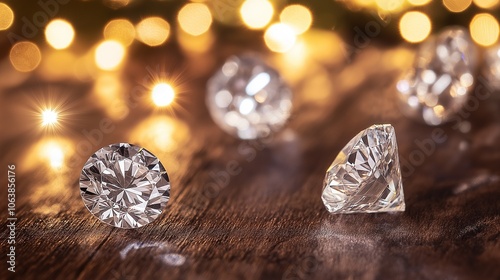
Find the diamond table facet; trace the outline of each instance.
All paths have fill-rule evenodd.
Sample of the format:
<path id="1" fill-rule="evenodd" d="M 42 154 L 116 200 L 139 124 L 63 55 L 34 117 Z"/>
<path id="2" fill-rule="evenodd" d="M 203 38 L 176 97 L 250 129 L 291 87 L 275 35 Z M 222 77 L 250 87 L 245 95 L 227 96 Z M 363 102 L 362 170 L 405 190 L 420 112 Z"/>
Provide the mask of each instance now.
<path id="1" fill-rule="evenodd" d="M 405 206 L 398 151 L 394 128 L 390 125 L 374 125 L 355 136 L 341 151 L 327 171 L 322 196 L 323 202 L 329 212 L 334 213 L 348 213 L 363 212 L 367 213 L 397 211 L 405 211 Z"/>
<path id="2" fill-rule="evenodd" d="M 100 149 L 88 159 L 83 168 L 80 178 L 80 193 L 87 209 L 100 220 L 110 225 L 121 228 L 136 228 L 141 227 L 155 220 L 163 211 L 170 197 L 170 184 L 168 174 L 159 160 L 151 153 L 144 148 L 126 143 L 117 143 Z"/>

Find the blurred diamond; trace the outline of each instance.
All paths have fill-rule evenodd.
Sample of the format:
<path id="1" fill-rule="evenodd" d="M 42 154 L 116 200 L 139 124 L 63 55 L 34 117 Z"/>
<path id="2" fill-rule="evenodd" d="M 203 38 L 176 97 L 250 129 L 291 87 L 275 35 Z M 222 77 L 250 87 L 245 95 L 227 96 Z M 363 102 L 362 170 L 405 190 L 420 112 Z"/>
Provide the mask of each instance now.
<path id="1" fill-rule="evenodd" d="M 257 57 L 246 55 L 244 56 L 234 56 L 228 59 L 219 71 L 208 81 L 207 105 L 212 117 L 217 124 L 226 131 L 242 139 L 253 139 L 267 136 L 281 128 L 289 117 L 291 109 L 291 92 L 276 70 L 268 66 Z"/>
<path id="2" fill-rule="evenodd" d="M 399 211 L 405 211 L 405 206 L 397 144 L 394 128 L 390 125 L 374 125 L 355 136 L 341 151 L 327 171 L 322 196 L 323 202 L 329 212 L 334 213 L 345 213 L 366 212 L 364 213 Z"/>
<path id="3" fill-rule="evenodd" d="M 396 86 L 403 104 L 403 110 L 405 114 L 422 120 L 429 125 L 439 125 L 447 121 L 462 108 L 466 101 L 475 81 L 474 77 L 477 51 L 466 30 L 458 27 L 452 27 L 442 32 L 436 37 L 432 37 L 422 44 L 416 55 L 414 66 Z"/>
<path id="4" fill-rule="evenodd" d="M 169 199 L 170 193 L 169 177 L 160 161 L 155 156 L 145 149 L 137 146 L 125 143 L 119 143 L 102 148 L 90 157 L 84 166 L 80 178 L 80 193 L 87 208 L 91 213 L 102 221 L 113 226 L 121 228 L 136 228 L 141 227 L 153 221 L 161 214 Z"/>
<path id="5" fill-rule="evenodd" d="M 487 79 L 489 85 L 496 89 L 500 89 L 500 44 L 490 48 L 486 52 L 486 60 L 485 58 L 486 65 L 484 74 Z"/>

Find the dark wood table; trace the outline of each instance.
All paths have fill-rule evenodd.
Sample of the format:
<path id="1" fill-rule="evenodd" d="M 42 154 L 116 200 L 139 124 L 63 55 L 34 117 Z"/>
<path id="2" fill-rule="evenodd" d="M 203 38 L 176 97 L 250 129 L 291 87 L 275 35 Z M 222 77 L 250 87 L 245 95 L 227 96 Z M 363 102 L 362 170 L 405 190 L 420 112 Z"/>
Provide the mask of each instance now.
<path id="1" fill-rule="evenodd" d="M 490 91 L 488 97 L 459 121 L 437 129 L 447 139 L 442 143 L 429 142 L 436 129 L 404 117 L 399 110 L 394 88 L 398 75 L 411 64 L 411 51 L 400 47 L 383 47 L 373 44 L 346 58 L 336 36 L 319 33 L 303 53 L 270 57 L 270 62 L 282 72 L 294 91 L 294 113 L 285 129 L 268 139 L 242 142 L 221 131 L 210 118 L 205 103 L 205 82 L 229 55 L 247 50 L 264 51 L 255 34 L 236 36 L 232 43 L 214 45 L 207 53 L 187 55 L 177 44 L 151 49 L 133 45 L 124 68 L 114 73 L 95 73 L 95 79 L 47 78 L 42 67 L 32 74 L 15 73 L 3 57 L 0 102 L 1 126 L 1 175 L 2 267 L 0 278 L 25 279 L 500 279 L 500 116 L 498 92 Z M 116 142 L 131 142 L 145 147 L 159 157 L 169 172 L 172 185 L 171 198 L 164 213 L 153 223 L 136 230 L 122 230 L 105 225 L 88 213 L 80 198 L 78 180 L 83 163 L 98 148 Z M 325 171 L 342 147 L 358 132 L 375 123 L 391 123 L 396 129 L 403 169 L 406 212 L 394 214 L 367 214 L 331 215 L 325 209 L 320 198 Z M 7 271 L 7 170 L 9 164 L 16 164 L 16 273 Z M 179 92 L 174 106 L 162 111 L 151 106 L 148 88 L 151 78 L 174 77 Z M 46 100 L 63 103 L 60 129 L 40 129 L 35 107 Z M 99 130 L 102 119 L 110 120 L 110 129 Z"/>

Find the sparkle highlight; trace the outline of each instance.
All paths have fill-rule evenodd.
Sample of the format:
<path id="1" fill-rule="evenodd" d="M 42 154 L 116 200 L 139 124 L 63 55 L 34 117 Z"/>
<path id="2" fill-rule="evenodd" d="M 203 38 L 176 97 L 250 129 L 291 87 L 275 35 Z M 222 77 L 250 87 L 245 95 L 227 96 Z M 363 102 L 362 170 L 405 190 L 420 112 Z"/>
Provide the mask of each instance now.
<path id="1" fill-rule="evenodd" d="M 155 105 L 159 107 L 164 107 L 170 105 L 173 101 L 175 97 L 175 92 L 173 88 L 170 84 L 164 83 L 159 83 L 153 87 L 152 94 L 152 98 Z"/>
<path id="2" fill-rule="evenodd" d="M 42 126 L 49 126 L 54 125 L 58 123 L 58 113 L 54 110 L 50 109 L 46 109 L 41 112 Z"/>

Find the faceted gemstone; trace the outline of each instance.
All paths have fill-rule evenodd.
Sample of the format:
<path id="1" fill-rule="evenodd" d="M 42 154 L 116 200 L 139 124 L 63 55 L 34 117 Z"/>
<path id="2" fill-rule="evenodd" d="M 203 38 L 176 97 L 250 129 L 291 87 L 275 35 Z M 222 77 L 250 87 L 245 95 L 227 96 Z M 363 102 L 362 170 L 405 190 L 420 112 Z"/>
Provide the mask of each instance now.
<path id="1" fill-rule="evenodd" d="M 207 105 L 214 121 L 225 131 L 242 139 L 253 139 L 267 136 L 283 127 L 290 114 L 291 108 L 291 92 L 276 70 L 268 66 L 256 56 L 245 55 L 230 57 L 216 74 L 209 80 L 207 88 Z"/>
<path id="2" fill-rule="evenodd" d="M 414 66 L 397 85 L 399 95 L 403 105 L 403 113 L 421 120 L 430 125 L 439 125 L 447 121 L 462 108 L 467 99 L 475 81 L 474 76 L 477 60 L 476 55 L 477 51 L 466 30 L 459 27 L 452 27 L 442 32 L 436 37 L 432 37 L 422 44 L 416 55 Z"/>
<path id="3" fill-rule="evenodd" d="M 328 211 L 332 213 L 348 213 L 363 212 L 367 213 L 397 211 L 405 211 L 405 206 L 398 151 L 394 128 L 389 124 L 374 125 L 355 136 L 341 151 L 327 171 L 323 188 L 322 199 Z"/>
<path id="4" fill-rule="evenodd" d="M 485 58 L 486 56 L 485 62 L 486 64 L 484 74 L 488 82 L 489 86 L 497 90 L 500 89 L 500 44 L 490 48 L 486 51 Z"/>
<path id="5" fill-rule="evenodd" d="M 170 184 L 168 174 L 159 160 L 151 153 L 144 148 L 126 143 L 118 143 L 102 148 L 90 157 L 83 167 L 80 178 L 80 193 L 87 209 L 100 220 L 110 225 L 121 228 L 136 228 L 141 227 L 155 220 L 163 211 L 170 197 Z"/>

